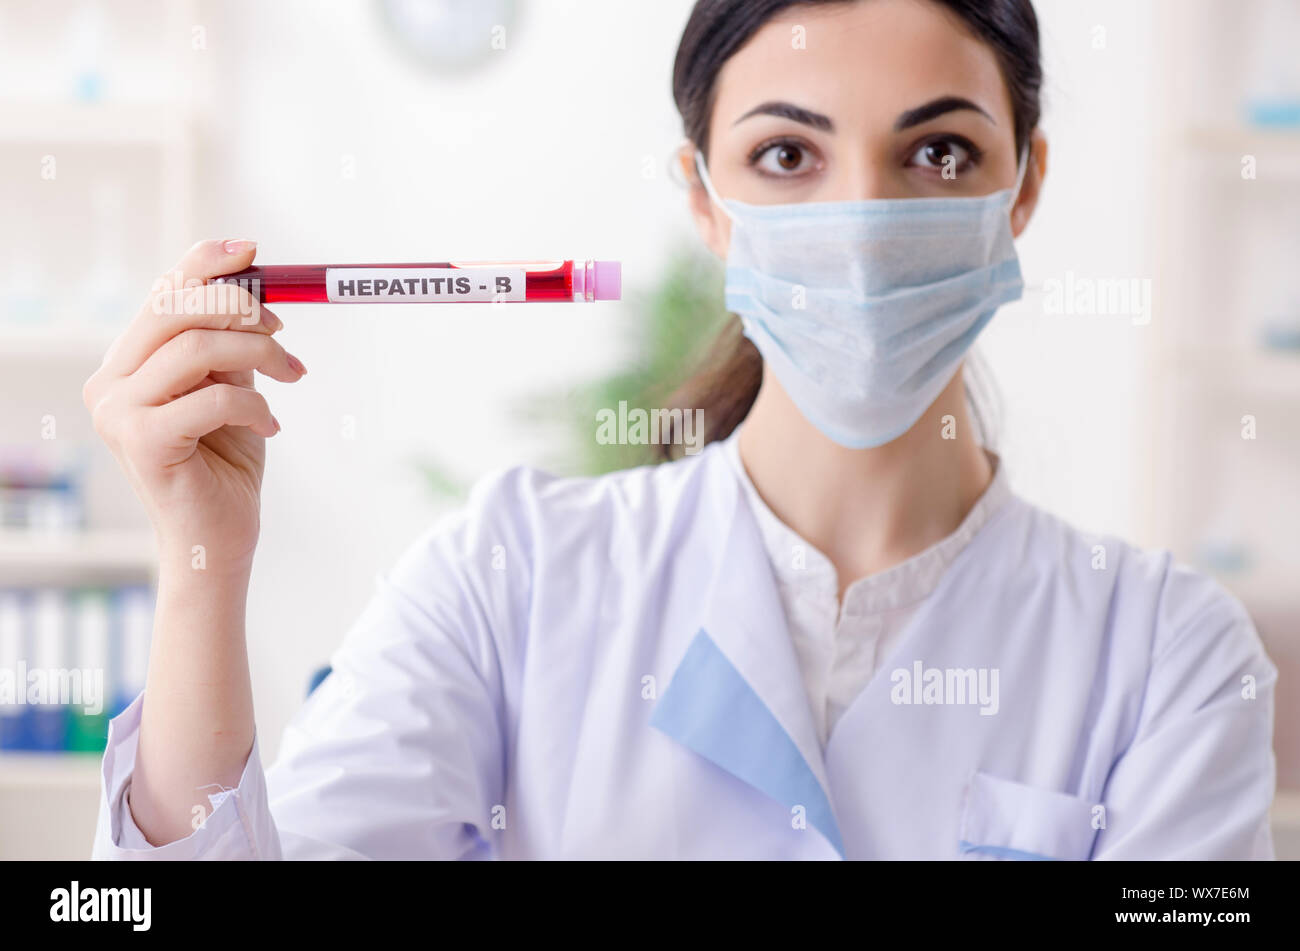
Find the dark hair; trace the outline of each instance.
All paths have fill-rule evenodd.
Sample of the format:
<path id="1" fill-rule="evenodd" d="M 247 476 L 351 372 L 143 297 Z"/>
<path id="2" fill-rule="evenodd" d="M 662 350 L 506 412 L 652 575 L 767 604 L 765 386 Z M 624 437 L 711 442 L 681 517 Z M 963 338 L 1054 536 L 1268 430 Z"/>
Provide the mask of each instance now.
<path id="1" fill-rule="evenodd" d="M 697 0 L 681 37 L 673 69 L 673 94 L 687 136 L 708 159 L 708 131 L 714 104 L 717 77 L 725 62 L 771 18 L 789 7 L 857 2 L 861 0 Z M 1031 0 L 930 0 L 955 15 L 995 53 L 1012 101 L 1017 152 L 1023 149 L 1040 118 L 1042 74 L 1038 22 Z M 733 315 L 712 343 L 698 372 L 674 393 L 671 405 L 704 409 L 705 442 L 726 438 L 749 412 L 762 382 L 762 359 L 753 343 L 741 333 L 739 318 Z M 666 439 L 660 446 L 665 458 L 674 455 L 674 444 Z"/>

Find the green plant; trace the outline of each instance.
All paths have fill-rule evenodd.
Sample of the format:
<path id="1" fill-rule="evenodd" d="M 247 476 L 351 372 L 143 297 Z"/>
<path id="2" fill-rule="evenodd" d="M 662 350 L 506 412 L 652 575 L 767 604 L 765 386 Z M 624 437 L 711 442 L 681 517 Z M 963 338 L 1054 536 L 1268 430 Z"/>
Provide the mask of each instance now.
<path id="1" fill-rule="evenodd" d="M 712 257 L 699 252 L 677 252 L 668 262 L 661 280 L 649 289 L 635 290 L 626 295 L 627 321 L 637 359 L 599 379 L 572 387 L 565 391 L 533 394 L 515 409 L 518 418 L 528 425 L 557 431 L 552 450 L 540 463 L 554 472 L 573 475 L 595 475 L 657 461 L 656 446 L 598 442 L 597 415 L 602 409 L 617 411 L 621 401 L 631 410 L 663 408 L 668 395 L 684 380 L 704 345 L 714 336 L 727 315 L 722 305 L 722 269 Z M 469 487 L 442 463 L 426 459 L 418 463 L 433 494 L 444 499 L 462 498 Z"/>
<path id="2" fill-rule="evenodd" d="M 702 347 L 714 336 L 726 314 L 722 306 L 722 270 L 712 257 L 690 252 L 679 252 L 670 259 L 660 282 L 649 289 L 633 292 L 628 298 L 630 332 L 634 335 L 636 360 L 604 377 L 569 389 L 566 393 L 540 395 L 521 408 L 522 415 L 536 426 L 566 420 L 569 432 L 556 443 L 555 457 L 544 462 L 554 472 L 594 475 L 658 461 L 655 445 L 604 443 L 597 440 L 597 414 L 603 410 L 617 412 L 621 402 L 626 402 L 627 410 L 663 408 L 672 391 L 686 378 Z"/>

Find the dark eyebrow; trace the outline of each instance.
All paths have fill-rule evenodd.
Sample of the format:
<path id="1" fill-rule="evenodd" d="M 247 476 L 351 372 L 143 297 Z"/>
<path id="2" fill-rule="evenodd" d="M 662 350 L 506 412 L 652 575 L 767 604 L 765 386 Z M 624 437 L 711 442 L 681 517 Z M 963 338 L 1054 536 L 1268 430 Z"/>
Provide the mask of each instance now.
<path id="1" fill-rule="evenodd" d="M 971 101 L 960 97 L 946 96 L 902 113 L 895 122 L 894 131 L 902 131 L 954 111 L 967 110 L 976 112 L 995 124 L 993 117 L 983 109 Z M 769 115 L 794 121 L 827 132 L 834 132 L 833 121 L 827 116 L 787 102 L 769 101 L 753 108 L 740 117 L 733 125 L 757 115 Z"/>
<path id="2" fill-rule="evenodd" d="M 948 96 L 943 97 L 902 113 L 895 122 L 894 130 L 900 132 L 950 112 L 962 110 L 975 111 L 996 125 L 995 119 L 975 103 L 960 97 Z"/>
<path id="3" fill-rule="evenodd" d="M 737 119 L 733 126 L 755 115 L 769 115 L 788 119 L 827 132 L 833 132 L 833 122 L 829 117 L 786 102 L 770 101 L 755 107 Z"/>

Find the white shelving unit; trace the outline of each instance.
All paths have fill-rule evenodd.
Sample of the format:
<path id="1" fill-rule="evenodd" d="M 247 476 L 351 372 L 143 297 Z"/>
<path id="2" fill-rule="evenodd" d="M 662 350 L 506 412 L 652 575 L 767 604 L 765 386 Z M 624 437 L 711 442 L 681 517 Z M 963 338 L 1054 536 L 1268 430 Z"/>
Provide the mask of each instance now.
<path id="1" fill-rule="evenodd" d="M 81 387 L 144 298 L 152 279 L 193 240 L 196 127 L 191 94 L 195 54 L 187 47 L 191 29 L 203 22 L 197 3 L 155 4 L 127 0 L 99 7 L 105 26 L 95 62 L 68 61 L 73 69 L 100 68 L 108 79 L 91 101 L 75 101 L 59 92 L 75 88 L 74 76 L 57 78 L 58 88 L 37 94 L 0 89 L 0 208 L 6 209 L 0 231 L 0 451 L 39 458 L 67 449 L 85 459 L 87 530 L 57 535 L 0 530 L 0 587 L 54 586 L 72 589 L 156 581 L 156 556 L 151 532 L 126 481 L 96 436 L 81 399 Z M 100 758 L 97 754 L 0 752 L 0 859 L 88 857 L 98 802 Z M 67 34 L 39 3 L 22 0 L 6 11 L 6 35 L 0 38 L 0 56 L 27 57 L 28 66 L 54 59 Z M 57 420 L 57 439 L 42 445 L 42 419 Z M 13 305 L 15 281 L 25 287 L 24 308 Z M 108 285 L 121 299 L 103 293 L 105 274 L 117 281 Z M 142 101 L 157 96 L 177 96 L 175 101 Z"/>
<path id="2" fill-rule="evenodd" d="M 1221 4 L 1208 0 L 1164 0 L 1158 15 L 1163 42 L 1152 68 L 1160 78 L 1156 120 L 1163 122 L 1156 162 L 1154 316 L 1151 324 L 1143 401 L 1149 480 L 1137 509 L 1145 513 L 1145 541 L 1172 549 L 1179 558 L 1215 574 L 1248 608 L 1279 672 L 1275 717 L 1279 791 L 1272 818 L 1279 857 L 1300 857 L 1300 543 L 1300 350 L 1265 346 L 1267 327 L 1283 319 L 1286 329 L 1300 325 L 1300 128 L 1251 126 L 1246 119 L 1252 83 L 1270 68 L 1258 48 L 1279 5 L 1266 0 Z M 1244 416 L 1255 420 L 1255 439 L 1243 439 Z"/>

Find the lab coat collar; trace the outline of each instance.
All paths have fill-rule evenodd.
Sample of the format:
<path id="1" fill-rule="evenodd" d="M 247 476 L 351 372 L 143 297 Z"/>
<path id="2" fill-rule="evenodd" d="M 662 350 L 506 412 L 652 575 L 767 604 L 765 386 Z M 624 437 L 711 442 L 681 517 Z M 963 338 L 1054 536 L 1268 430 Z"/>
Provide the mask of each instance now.
<path id="1" fill-rule="evenodd" d="M 826 769 L 798 662 L 762 539 L 736 478 L 717 445 L 708 448 L 707 495 L 709 509 L 721 517 L 700 520 L 699 526 L 722 525 L 700 623 L 651 717 L 651 725 L 787 807 L 802 807 L 808 824 L 818 831 L 842 857 L 844 850 L 829 791 Z"/>

